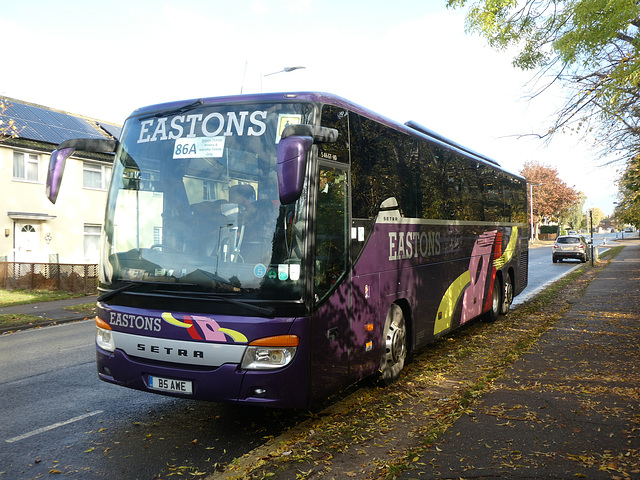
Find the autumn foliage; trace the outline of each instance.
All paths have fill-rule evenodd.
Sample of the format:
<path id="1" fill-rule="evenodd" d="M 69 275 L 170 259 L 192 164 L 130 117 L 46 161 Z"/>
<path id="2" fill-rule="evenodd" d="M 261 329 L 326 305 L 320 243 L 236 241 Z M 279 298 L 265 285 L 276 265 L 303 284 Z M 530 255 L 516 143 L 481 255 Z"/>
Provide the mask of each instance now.
<path id="1" fill-rule="evenodd" d="M 572 208 L 580 202 L 580 193 L 560 179 L 556 168 L 533 161 L 528 161 L 519 173 L 525 177 L 529 185 L 529 204 L 533 213 L 533 220 L 535 224 L 544 223 L 558 222 L 567 217 Z M 533 199 L 530 197 L 533 190 Z"/>

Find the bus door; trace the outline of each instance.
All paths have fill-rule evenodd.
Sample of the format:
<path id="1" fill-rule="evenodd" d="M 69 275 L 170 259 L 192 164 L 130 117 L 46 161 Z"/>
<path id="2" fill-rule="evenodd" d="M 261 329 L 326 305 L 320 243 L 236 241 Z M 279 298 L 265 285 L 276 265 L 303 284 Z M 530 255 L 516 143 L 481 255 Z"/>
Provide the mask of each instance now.
<path id="1" fill-rule="evenodd" d="M 351 343 L 350 348 L 350 367 L 353 374 L 358 379 L 374 374 L 380 366 L 381 351 L 383 340 L 383 329 L 386 312 L 380 313 L 378 309 L 380 301 L 380 283 L 378 274 L 353 276 L 351 290 L 352 298 L 350 312 Z"/>
<path id="2" fill-rule="evenodd" d="M 312 397 L 323 397 L 350 382 L 349 360 L 350 328 L 349 322 L 350 300 L 350 283 L 348 277 L 348 216 L 347 167 L 321 164 L 317 173 L 314 257 L 314 276 L 313 280 L 314 310 L 312 322 L 312 388 Z"/>

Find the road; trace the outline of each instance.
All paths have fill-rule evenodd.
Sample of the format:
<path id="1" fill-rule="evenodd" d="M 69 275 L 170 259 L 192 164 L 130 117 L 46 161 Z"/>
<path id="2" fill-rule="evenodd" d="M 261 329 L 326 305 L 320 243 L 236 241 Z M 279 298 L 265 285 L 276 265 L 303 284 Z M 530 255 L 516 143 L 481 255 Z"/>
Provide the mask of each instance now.
<path id="1" fill-rule="evenodd" d="M 224 464 L 262 444 L 271 436 L 276 436 L 305 418 L 303 413 L 231 406 L 177 399 L 121 388 L 99 381 L 95 371 L 94 322 L 86 321 L 26 331 L 0 337 L 0 465 L 0 479 L 29 479 L 56 473 L 79 479 L 107 479 L 120 478 L 148 480 L 167 477 L 172 474 L 194 478 L 213 472 L 217 464 Z M 529 287 L 515 301 L 521 303 L 547 284 L 579 266 L 580 262 L 551 263 L 551 246 L 530 249 Z M 601 244 L 604 236 L 596 236 L 595 243 Z M 606 241 L 613 243 L 614 235 Z"/>
<path id="2" fill-rule="evenodd" d="M 164 478 L 172 473 L 194 478 L 188 474 L 199 472 L 201 476 L 214 471 L 216 463 L 225 463 L 265 442 L 269 436 L 276 436 L 305 417 L 301 414 L 272 410 L 244 408 L 170 398 L 121 388 L 99 381 L 95 371 L 94 322 L 87 321 L 26 331 L 0 337 L 0 450 L 0 479 L 29 479 L 56 473 L 82 479 L 145 479 Z"/>
<path id="3" fill-rule="evenodd" d="M 523 303 L 534 296 L 549 285 L 571 272 L 582 264 L 577 260 L 567 260 L 554 264 L 552 262 L 552 245 L 530 247 L 529 254 L 529 271 L 528 286 L 519 296 L 514 299 L 513 307 Z M 605 251 L 607 247 L 615 244 L 616 234 L 594 234 L 594 245 L 598 248 L 601 253 Z"/>

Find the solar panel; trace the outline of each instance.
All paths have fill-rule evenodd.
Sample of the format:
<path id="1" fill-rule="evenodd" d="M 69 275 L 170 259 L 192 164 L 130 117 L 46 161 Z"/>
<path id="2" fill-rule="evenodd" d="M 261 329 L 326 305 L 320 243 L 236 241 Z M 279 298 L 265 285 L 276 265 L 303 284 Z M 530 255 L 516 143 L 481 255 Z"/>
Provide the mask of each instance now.
<path id="1" fill-rule="evenodd" d="M 116 139 L 119 139 L 122 131 L 122 127 L 102 122 L 98 122 L 99 125 L 111 135 Z"/>
<path id="2" fill-rule="evenodd" d="M 18 130 L 19 137 L 53 144 L 57 145 L 65 140 L 76 138 L 106 138 L 105 134 L 101 132 L 97 122 L 93 123 L 85 118 L 66 113 L 60 112 L 14 100 L 7 99 L 9 106 L 0 117 L 5 123 L 9 120 L 13 120 Z M 102 128 L 115 138 L 119 137 L 121 129 L 116 126 L 100 123 Z"/>

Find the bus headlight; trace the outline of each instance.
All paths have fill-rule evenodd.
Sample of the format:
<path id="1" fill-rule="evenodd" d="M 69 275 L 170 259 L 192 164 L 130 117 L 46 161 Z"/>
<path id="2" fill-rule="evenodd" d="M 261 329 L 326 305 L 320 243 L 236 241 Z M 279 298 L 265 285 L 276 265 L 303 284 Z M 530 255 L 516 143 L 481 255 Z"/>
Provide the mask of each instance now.
<path id="1" fill-rule="evenodd" d="M 97 346 L 106 351 L 113 352 L 115 349 L 115 345 L 112 334 L 110 325 L 106 322 L 97 317 L 96 318 L 96 342 Z"/>
<path id="2" fill-rule="evenodd" d="M 268 337 L 256 340 L 250 343 L 245 352 L 241 364 L 242 369 L 259 370 L 274 369 L 281 368 L 291 363 L 295 355 L 299 341 L 298 337 L 294 335 L 281 335 L 283 336 Z"/>
<path id="3" fill-rule="evenodd" d="M 96 342 L 99 347 L 104 350 L 111 352 L 115 351 L 115 346 L 112 335 L 110 330 L 103 329 L 97 326 L 96 337 Z"/>

